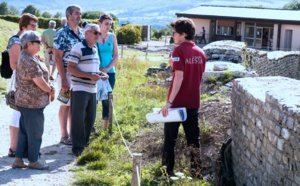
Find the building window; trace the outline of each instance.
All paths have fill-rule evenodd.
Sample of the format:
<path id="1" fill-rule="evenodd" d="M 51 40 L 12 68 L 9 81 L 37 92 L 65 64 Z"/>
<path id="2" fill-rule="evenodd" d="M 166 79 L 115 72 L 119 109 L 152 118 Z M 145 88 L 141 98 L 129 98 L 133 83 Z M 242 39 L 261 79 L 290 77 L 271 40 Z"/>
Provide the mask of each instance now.
<path id="1" fill-rule="evenodd" d="M 217 34 L 218 35 L 223 35 L 232 36 L 233 34 L 233 27 L 219 26 L 218 25 Z"/>

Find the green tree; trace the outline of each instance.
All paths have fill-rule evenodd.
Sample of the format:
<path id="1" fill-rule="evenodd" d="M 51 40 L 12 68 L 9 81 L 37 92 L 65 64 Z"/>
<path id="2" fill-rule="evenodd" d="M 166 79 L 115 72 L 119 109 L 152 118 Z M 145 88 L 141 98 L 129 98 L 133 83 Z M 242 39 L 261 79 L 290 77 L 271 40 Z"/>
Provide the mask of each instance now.
<path id="1" fill-rule="evenodd" d="M 17 8 L 13 6 L 9 6 L 8 14 L 11 15 L 19 15 L 19 12 Z"/>
<path id="2" fill-rule="evenodd" d="M 22 14 L 26 13 L 30 13 L 38 17 L 41 17 L 41 11 L 38 9 L 33 5 L 29 5 L 26 7 L 25 8 L 22 12 Z"/>
<path id="3" fill-rule="evenodd" d="M 60 12 L 58 12 L 52 17 L 57 18 L 61 18 L 62 17 L 62 13 Z"/>
<path id="4" fill-rule="evenodd" d="M 98 19 L 101 14 L 103 14 L 103 12 L 101 11 L 86 11 L 88 12 L 84 12 L 82 15 L 82 18 L 85 19 Z"/>
<path id="5" fill-rule="evenodd" d="M 99 11 L 86 11 L 88 12 L 84 12 L 82 15 L 82 19 L 99 19 L 100 15 L 104 13 L 105 12 Z M 116 15 L 115 15 L 111 13 L 108 13 L 112 16 L 113 20 L 114 21 L 118 24 L 119 24 L 119 20 Z"/>
<path id="6" fill-rule="evenodd" d="M 294 0 L 284 5 L 283 9 L 296 10 L 300 10 L 300 2 L 298 0 Z"/>
<path id="7" fill-rule="evenodd" d="M 47 18 L 51 18 L 52 15 L 48 12 L 44 12 L 42 15 L 42 17 Z"/>
<path id="8" fill-rule="evenodd" d="M 139 43 L 141 40 L 141 32 L 137 27 L 130 25 L 125 25 L 120 28 L 117 33 L 117 39 L 119 44 L 132 44 Z"/>
<path id="9" fill-rule="evenodd" d="M 7 15 L 8 13 L 8 4 L 6 2 L 2 2 L 0 5 L 0 15 Z"/>

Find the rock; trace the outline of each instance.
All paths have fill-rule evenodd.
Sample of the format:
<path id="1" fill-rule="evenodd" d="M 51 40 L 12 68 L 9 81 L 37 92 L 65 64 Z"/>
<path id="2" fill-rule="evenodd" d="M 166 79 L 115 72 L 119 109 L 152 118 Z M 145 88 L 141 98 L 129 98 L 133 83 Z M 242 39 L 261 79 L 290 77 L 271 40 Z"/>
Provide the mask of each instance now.
<path id="1" fill-rule="evenodd" d="M 221 71 L 228 70 L 228 68 L 227 64 L 214 64 L 213 69 L 215 71 Z"/>

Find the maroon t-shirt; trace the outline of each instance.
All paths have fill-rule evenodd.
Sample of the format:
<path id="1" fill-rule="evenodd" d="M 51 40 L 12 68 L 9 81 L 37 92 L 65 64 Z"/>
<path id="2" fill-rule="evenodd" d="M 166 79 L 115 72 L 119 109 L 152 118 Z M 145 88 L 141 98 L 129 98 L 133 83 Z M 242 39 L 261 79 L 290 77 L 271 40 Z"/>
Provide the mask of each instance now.
<path id="1" fill-rule="evenodd" d="M 204 71 L 205 71 L 206 57 L 205 53 L 197 46 L 193 43 L 189 42 L 184 42 L 178 46 L 174 48 L 172 55 L 173 63 L 173 70 L 172 74 L 173 76 L 168 95 L 168 101 L 173 86 L 173 82 L 175 78 L 175 70 L 183 71 L 183 81 L 179 91 L 172 103 L 172 108 L 181 107 L 185 107 L 188 109 L 200 108 L 200 85 Z"/>

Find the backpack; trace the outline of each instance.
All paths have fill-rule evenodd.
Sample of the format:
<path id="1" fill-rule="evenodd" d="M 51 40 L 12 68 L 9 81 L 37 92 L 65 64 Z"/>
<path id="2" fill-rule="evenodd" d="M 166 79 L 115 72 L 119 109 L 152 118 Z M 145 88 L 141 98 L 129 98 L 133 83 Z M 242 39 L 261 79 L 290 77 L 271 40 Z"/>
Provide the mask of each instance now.
<path id="1" fill-rule="evenodd" d="M 9 53 L 7 49 L 3 51 L 2 52 L 2 59 L 0 68 L 1 76 L 2 77 L 6 79 L 7 79 L 11 78 L 13 71 L 10 66 L 10 64 Z M 11 39 L 13 37 L 19 37 L 16 35 L 9 38 Z"/>

